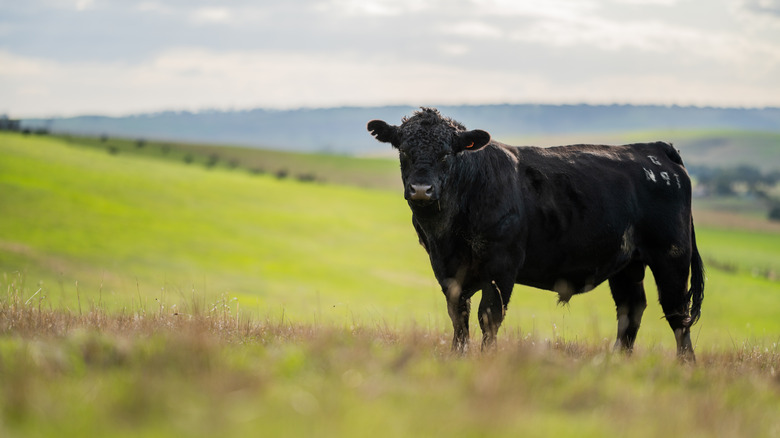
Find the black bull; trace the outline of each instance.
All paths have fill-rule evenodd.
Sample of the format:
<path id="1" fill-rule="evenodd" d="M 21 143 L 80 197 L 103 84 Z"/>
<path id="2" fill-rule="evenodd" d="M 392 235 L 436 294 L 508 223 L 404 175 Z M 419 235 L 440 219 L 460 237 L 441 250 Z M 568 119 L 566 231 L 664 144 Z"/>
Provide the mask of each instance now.
<path id="1" fill-rule="evenodd" d="M 567 302 L 575 294 L 587 292 L 607 279 L 616 305 L 618 326 L 616 346 L 631 352 L 646 304 L 643 282 L 646 267 L 650 267 L 656 280 L 660 304 L 676 338 L 678 356 L 694 360 L 689 328 L 699 319 L 705 280 L 702 261 L 697 249 L 691 211 L 691 183 L 680 156 L 669 143 L 661 142 L 620 146 L 578 145 L 549 148 L 508 146 L 492 140 L 486 131 L 471 130 L 429 108 L 423 108 L 396 127 L 378 119 L 368 123 L 368 129 L 379 141 L 391 143 L 399 152 L 405 195 L 413 214 L 412 221 L 421 243 L 429 255 L 434 274 L 445 295 L 454 330 L 452 348 L 463 352 L 468 346 L 470 298 L 481 289 L 478 320 L 483 333 L 482 347 L 493 345 L 516 283 L 558 292 L 560 301 Z"/>

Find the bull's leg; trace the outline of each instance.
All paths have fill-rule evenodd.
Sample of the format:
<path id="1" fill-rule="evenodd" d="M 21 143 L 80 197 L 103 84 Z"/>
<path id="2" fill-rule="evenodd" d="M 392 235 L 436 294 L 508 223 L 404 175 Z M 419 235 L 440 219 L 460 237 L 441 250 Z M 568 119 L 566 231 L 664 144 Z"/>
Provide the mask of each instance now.
<path id="1" fill-rule="evenodd" d="M 691 321 L 689 309 L 689 298 L 687 292 L 690 261 L 690 254 L 674 257 L 668 257 L 649 265 L 655 277 L 659 295 L 659 300 L 666 318 L 675 335 L 678 357 L 684 361 L 695 361 L 693 346 L 690 337 L 690 327 Z"/>
<path id="2" fill-rule="evenodd" d="M 631 263 L 615 275 L 609 279 L 609 284 L 616 306 L 618 326 L 615 349 L 619 348 L 629 353 L 633 350 L 634 343 L 641 323 L 642 316 L 647 304 L 643 283 L 645 268 L 643 263 L 635 261 Z"/>
<path id="3" fill-rule="evenodd" d="M 513 286 L 513 281 L 509 280 L 500 282 L 492 281 L 484 286 L 482 290 L 482 297 L 480 303 L 478 314 L 480 326 L 483 334 L 482 345 L 483 350 L 494 346 L 498 329 L 503 321 Z"/>
<path id="4" fill-rule="evenodd" d="M 444 291 L 447 302 L 448 312 L 452 322 L 454 333 L 452 343 L 452 351 L 463 354 L 468 350 L 469 334 L 469 319 L 471 303 L 470 299 L 461 294 L 460 286 L 453 281 Z"/>

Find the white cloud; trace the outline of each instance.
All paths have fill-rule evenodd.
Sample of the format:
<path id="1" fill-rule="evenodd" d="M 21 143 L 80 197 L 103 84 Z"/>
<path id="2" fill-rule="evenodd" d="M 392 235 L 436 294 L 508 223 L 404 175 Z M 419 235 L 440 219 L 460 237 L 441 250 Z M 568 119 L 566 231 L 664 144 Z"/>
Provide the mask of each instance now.
<path id="1" fill-rule="evenodd" d="M 202 7 L 194 10 L 190 15 L 193 22 L 201 24 L 220 24 L 229 23 L 233 16 L 230 10 L 224 7 Z"/>
<path id="2" fill-rule="evenodd" d="M 335 12 L 347 15 L 360 16 L 376 16 L 393 17 L 405 14 L 416 13 L 428 9 L 431 5 L 432 1 L 410 0 L 330 0 L 317 6 L 321 10 Z"/>
<path id="3" fill-rule="evenodd" d="M 173 9 L 163 3 L 155 1 L 145 1 L 137 4 L 137 10 L 144 12 L 167 14 L 173 13 Z"/>
<path id="4" fill-rule="evenodd" d="M 454 35 L 471 38 L 480 39 L 494 39 L 501 38 L 504 34 L 503 30 L 497 26 L 479 21 L 461 21 L 459 22 L 443 24 L 439 26 L 439 31 L 446 35 Z"/>
<path id="5" fill-rule="evenodd" d="M 597 1 L 589 0 L 547 0 L 543 1 L 511 0 L 472 0 L 475 7 L 470 13 L 503 17 L 512 16 L 535 17 L 553 19 L 572 19 L 592 12 L 598 8 L 599 4 Z"/>
<path id="6" fill-rule="evenodd" d="M 640 6 L 663 6 L 667 7 L 675 5 L 679 3 L 679 0 L 611 0 L 613 3 Z"/>
<path id="7" fill-rule="evenodd" d="M 763 31 L 767 30 L 776 32 L 780 27 L 780 0 L 733 0 L 730 9 L 734 17 L 741 23 L 743 28 L 747 29 L 752 34 L 759 34 Z"/>
<path id="8" fill-rule="evenodd" d="M 91 7 L 94 3 L 94 0 L 76 0 L 75 6 L 77 11 L 82 11 L 86 10 Z"/>
<path id="9" fill-rule="evenodd" d="M 760 0 L 666 0 L 551 0 L 542 2 L 514 0 L 302 0 L 274 3 L 243 1 L 218 4 L 191 0 L 147 0 L 129 5 L 115 0 L 86 3 L 91 9 L 78 13 L 73 3 L 44 3 L 46 8 L 59 8 L 44 15 L 35 0 L 14 22 L 0 18 L 0 31 L 6 44 L 0 56 L 0 109 L 27 114 L 123 113 L 172 109 L 322 106 L 389 103 L 592 102 L 767 105 L 780 105 L 780 26 L 760 24 L 773 14 L 748 12 L 745 8 L 767 11 L 775 4 Z"/>
<path id="10" fill-rule="evenodd" d="M 738 33 L 679 26 L 671 23 L 652 20 L 639 20 L 623 21 L 609 20 L 595 16 L 584 16 L 569 20 L 540 20 L 521 30 L 513 32 L 508 36 L 513 40 L 563 48 L 599 49 L 610 52 L 625 50 L 630 50 L 681 57 L 690 57 L 714 60 L 725 65 L 732 66 L 736 63 L 747 65 L 754 63 L 766 65 L 775 65 L 780 63 L 780 45 L 764 43 L 760 40 L 755 40 Z M 680 59 L 669 59 L 670 63 L 678 63 Z"/>
<path id="11" fill-rule="evenodd" d="M 780 0 L 741 0 L 740 2 L 744 8 L 752 12 L 760 14 L 768 14 L 773 15 L 777 18 L 780 18 Z"/>
<path id="12" fill-rule="evenodd" d="M 58 63 L 21 57 L 0 51 L 0 91 L 16 116 L 45 115 L 73 115 L 89 113 L 127 114 L 167 109 L 238 108 L 266 107 L 289 108 L 308 106 L 399 104 L 450 104 L 504 102 L 595 103 L 638 103 L 720 105 L 777 105 L 780 94 L 780 84 L 761 82 L 732 83 L 730 77 L 700 78 L 669 69 L 643 74 L 628 74 L 617 71 L 588 78 L 571 76 L 571 80 L 562 81 L 538 71 L 511 71 L 481 68 L 469 63 L 453 66 L 396 58 L 369 58 L 346 54 L 313 54 L 266 51 L 215 52 L 194 48 L 181 48 L 164 52 L 150 62 L 135 64 Z"/>
<path id="13" fill-rule="evenodd" d="M 468 54 L 471 50 L 470 46 L 465 44 L 447 43 L 443 43 L 438 46 L 439 50 L 447 55 L 455 57 L 459 57 Z"/>

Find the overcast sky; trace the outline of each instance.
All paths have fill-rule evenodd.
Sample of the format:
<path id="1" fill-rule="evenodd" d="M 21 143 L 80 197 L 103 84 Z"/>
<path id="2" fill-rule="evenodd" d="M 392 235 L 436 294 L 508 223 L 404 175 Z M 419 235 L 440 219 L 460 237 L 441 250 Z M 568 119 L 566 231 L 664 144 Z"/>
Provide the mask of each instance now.
<path id="1" fill-rule="evenodd" d="M 500 103 L 633 103 L 761 107 L 780 106 L 780 0 L 341 0 L 227 1 L 175 0 L 142 1 L 112 0 L 0 0 L 0 112 L 16 117 L 98 114 L 120 115 L 165 110 L 325 107 L 346 105 Z"/>

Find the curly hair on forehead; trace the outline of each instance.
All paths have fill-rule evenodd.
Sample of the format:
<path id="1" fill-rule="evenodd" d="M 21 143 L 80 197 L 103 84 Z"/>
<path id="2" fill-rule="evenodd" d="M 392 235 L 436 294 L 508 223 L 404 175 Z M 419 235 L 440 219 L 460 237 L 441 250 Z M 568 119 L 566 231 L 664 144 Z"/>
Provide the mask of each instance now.
<path id="1" fill-rule="evenodd" d="M 446 116 L 442 116 L 440 112 L 436 108 L 426 107 L 421 107 L 419 111 L 417 111 L 410 117 L 403 117 L 402 124 L 404 126 L 408 124 L 416 124 L 426 126 L 438 125 L 442 123 L 458 130 L 466 130 L 465 126 L 459 122 Z"/>

